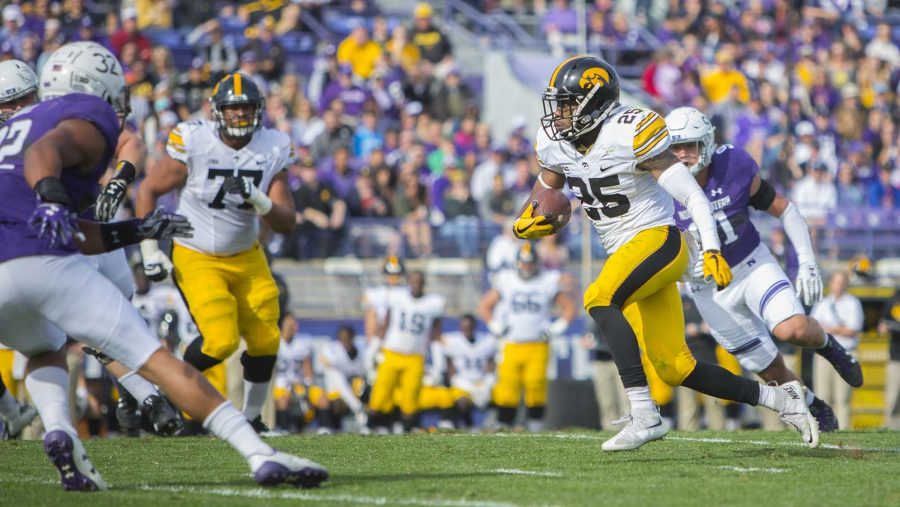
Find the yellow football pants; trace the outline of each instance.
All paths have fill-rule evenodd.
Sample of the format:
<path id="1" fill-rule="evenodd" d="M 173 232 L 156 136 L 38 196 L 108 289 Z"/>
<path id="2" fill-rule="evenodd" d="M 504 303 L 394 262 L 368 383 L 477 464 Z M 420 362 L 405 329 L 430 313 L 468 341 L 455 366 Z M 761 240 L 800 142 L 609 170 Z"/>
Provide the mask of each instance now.
<path id="1" fill-rule="evenodd" d="M 384 349 L 384 359 L 378 367 L 374 384 L 371 392 L 369 406 L 371 410 L 385 414 L 391 412 L 394 406 L 395 390 L 399 391 L 399 399 L 397 404 L 404 415 L 412 415 L 419 411 L 419 397 L 424 373 L 425 357 L 418 354 L 403 354 Z"/>
<path id="2" fill-rule="evenodd" d="M 278 296 L 279 292 L 270 271 L 261 246 L 257 243 L 247 251 L 228 257 L 210 256 L 176 244 L 173 249 L 174 280 L 185 299 L 190 312 L 204 340 L 201 351 L 208 356 L 222 360 L 226 359 L 238 349 L 240 337 L 245 339 L 249 357 L 276 356 L 280 341 Z"/>
<path id="3" fill-rule="evenodd" d="M 524 389 L 525 404 L 528 407 L 538 407 L 546 405 L 548 380 L 547 379 L 547 366 L 549 358 L 549 344 L 545 342 L 536 342 L 520 343 L 508 342 L 503 346 L 502 355 L 497 368 L 497 381 L 493 390 L 493 398 L 496 405 L 507 408 L 517 408 Z"/>
<path id="4" fill-rule="evenodd" d="M 12 397 L 17 397 L 18 391 L 18 383 L 13 379 L 12 374 L 15 352 L 10 349 L 0 349 L 0 378 Z"/>
<path id="5" fill-rule="evenodd" d="M 468 397 L 468 393 L 458 388 L 442 386 L 422 386 L 420 390 L 418 405 L 420 410 L 424 411 L 429 410 L 439 410 L 452 408 L 459 399 Z M 395 391 L 395 403 L 400 404 L 402 397 L 400 391 Z"/>
<path id="6" fill-rule="evenodd" d="M 641 349 L 664 383 L 677 387 L 693 371 L 696 361 L 685 342 L 683 308 L 676 284 L 688 265 L 688 248 L 682 235 L 675 226 L 658 226 L 641 231 L 608 258 L 600 274 L 587 290 L 584 297 L 584 305 L 587 310 L 599 306 L 619 306 L 634 331 Z"/>

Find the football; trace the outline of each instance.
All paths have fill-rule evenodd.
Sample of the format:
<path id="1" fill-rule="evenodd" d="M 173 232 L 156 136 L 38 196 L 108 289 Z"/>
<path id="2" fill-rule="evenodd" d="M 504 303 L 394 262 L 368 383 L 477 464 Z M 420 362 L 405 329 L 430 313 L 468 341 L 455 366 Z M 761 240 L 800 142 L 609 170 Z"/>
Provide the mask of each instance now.
<path id="1" fill-rule="evenodd" d="M 543 189 L 536 194 L 533 200 L 539 201 L 534 212 L 535 215 L 556 215 L 558 223 L 556 229 L 558 230 L 565 226 L 568 222 L 571 216 L 572 208 L 569 200 L 562 191 L 555 189 Z"/>

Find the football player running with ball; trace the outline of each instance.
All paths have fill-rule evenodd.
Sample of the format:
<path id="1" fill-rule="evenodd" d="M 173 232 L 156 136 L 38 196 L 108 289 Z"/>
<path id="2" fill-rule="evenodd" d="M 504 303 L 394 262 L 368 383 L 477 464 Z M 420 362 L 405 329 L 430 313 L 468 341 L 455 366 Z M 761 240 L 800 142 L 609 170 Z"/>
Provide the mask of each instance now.
<path id="1" fill-rule="evenodd" d="M 822 297 L 822 281 L 817 267 L 807 224 L 795 206 L 760 177 L 758 165 L 744 149 L 728 144 L 717 146 L 714 140 L 714 128 L 706 116 L 697 109 L 684 107 L 673 110 L 665 119 L 672 139 L 671 150 L 692 172 L 710 200 L 717 223 L 724 258 L 732 267 L 733 281 L 726 289 L 717 292 L 696 269 L 690 283 L 690 291 L 704 320 L 709 324 L 713 336 L 723 347 L 737 357 L 744 368 L 755 373 L 766 382 L 786 383 L 799 379 L 785 364 L 770 335 L 799 347 L 811 348 L 828 360 L 850 386 L 859 387 L 863 381 L 861 366 L 834 338 L 827 334 L 816 320 L 806 316 L 798 296 L 810 307 Z M 782 220 L 786 234 L 798 251 L 800 268 L 794 289 L 768 248 L 762 243 L 758 232 L 750 220 L 750 206 Z M 837 421 L 830 407 L 808 390 L 805 399 L 819 422 L 821 432 L 837 430 Z M 697 229 L 684 207 L 677 203 L 675 219 L 679 228 L 697 235 Z"/>
<path id="2" fill-rule="evenodd" d="M 534 215 L 534 195 L 545 188 L 560 189 L 568 182 L 610 255 L 600 273 L 584 294 L 584 305 L 607 342 L 632 407 L 625 427 L 601 446 L 608 451 L 633 449 L 665 435 L 668 430 L 651 398 L 641 359 L 641 348 L 663 381 L 672 386 L 682 385 L 719 398 L 768 407 L 778 412 L 782 420 L 796 428 L 810 448 L 819 444 L 818 425 L 806 406 L 802 385 L 796 381 L 771 387 L 737 376 L 716 365 L 696 361 L 685 343 L 683 310 L 676 283 L 689 265 L 689 249 L 686 239 L 675 225 L 673 197 L 685 206 L 696 225 L 701 239 L 703 276 L 724 290 L 733 278 L 723 255 L 710 203 L 685 164 L 669 151 L 670 136 L 663 118 L 649 110 L 619 104 L 619 79 L 613 67 L 599 58 L 578 55 L 561 63 L 555 70 L 543 95 L 545 114 L 534 145 L 541 170 L 532 193 L 513 229 L 519 238 L 532 239 L 556 233 L 557 227 L 550 216 Z"/>
<path id="3" fill-rule="evenodd" d="M 171 262 L 154 240 L 140 243 L 146 275 L 153 280 L 164 280 L 169 269 L 174 268 L 173 279 L 184 297 L 201 335 L 188 346 L 183 359 L 209 376 L 208 370 L 225 360 L 238 349 L 240 337 L 245 339 L 248 348 L 241 358 L 245 379 L 244 414 L 259 432 L 267 430 L 259 417 L 268 392 L 280 343 L 278 290 L 257 237 L 259 230 L 258 215 L 275 232 L 288 233 L 296 226 L 296 218 L 286 170 L 294 156 L 289 137 L 275 130 L 261 127 L 265 100 L 252 79 L 239 73 L 226 75 L 215 87 L 211 99 L 214 119 L 179 123 L 169 135 L 166 156 L 140 186 L 136 205 L 137 213 L 142 214 L 154 208 L 159 196 L 178 188 L 182 189 L 178 212 L 188 217 L 195 228 L 194 238 L 178 238 L 174 243 Z"/>

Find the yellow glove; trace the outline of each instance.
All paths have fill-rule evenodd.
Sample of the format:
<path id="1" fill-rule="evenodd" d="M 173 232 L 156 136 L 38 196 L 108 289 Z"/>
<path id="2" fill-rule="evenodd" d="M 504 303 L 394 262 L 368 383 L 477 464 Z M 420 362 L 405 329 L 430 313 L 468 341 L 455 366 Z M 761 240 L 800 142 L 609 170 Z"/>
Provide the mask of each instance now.
<path id="1" fill-rule="evenodd" d="M 706 281 L 714 280 L 718 290 L 722 290 L 728 286 L 732 280 L 732 274 L 728 264 L 722 255 L 718 250 L 707 250 L 703 252 L 703 276 Z"/>
<path id="2" fill-rule="evenodd" d="M 515 221 L 513 229 L 516 236 L 521 239 L 536 239 L 551 235 L 556 232 L 556 220 L 550 215 L 543 215 L 533 216 L 534 210 L 539 202 L 533 199 L 524 210 L 521 216 Z"/>

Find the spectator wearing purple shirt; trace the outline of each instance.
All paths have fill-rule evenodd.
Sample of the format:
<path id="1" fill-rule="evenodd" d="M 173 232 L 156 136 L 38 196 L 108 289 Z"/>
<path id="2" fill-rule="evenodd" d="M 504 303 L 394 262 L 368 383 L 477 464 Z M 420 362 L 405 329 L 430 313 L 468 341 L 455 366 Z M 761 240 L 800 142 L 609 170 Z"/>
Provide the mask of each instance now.
<path id="1" fill-rule="evenodd" d="M 349 116 L 357 117 L 362 113 L 365 102 L 370 98 L 371 94 L 364 88 L 359 86 L 352 82 L 352 68 L 348 65 L 340 65 L 338 75 L 338 80 L 327 85 L 320 100 L 319 110 L 323 111 L 329 109 L 331 102 L 335 99 L 340 99 L 344 104 L 344 112 Z"/>
<path id="2" fill-rule="evenodd" d="M 553 4 L 545 13 L 542 19 L 541 24 L 543 32 L 547 34 L 555 30 L 567 34 L 572 34 L 577 32 L 577 13 L 569 4 L 569 0 L 554 0 Z"/>
<path id="3" fill-rule="evenodd" d="M 339 147 L 334 153 L 333 157 L 325 161 L 322 168 L 319 179 L 324 183 L 328 183 L 340 198 L 344 199 L 355 187 L 356 172 L 351 164 L 350 150 L 346 147 Z"/>
<path id="4" fill-rule="evenodd" d="M 759 99 L 751 95 L 751 99 L 744 110 L 736 116 L 734 127 L 734 144 L 748 150 L 751 143 L 759 143 L 760 148 L 771 128 L 770 120 L 763 114 L 762 105 Z"/>

